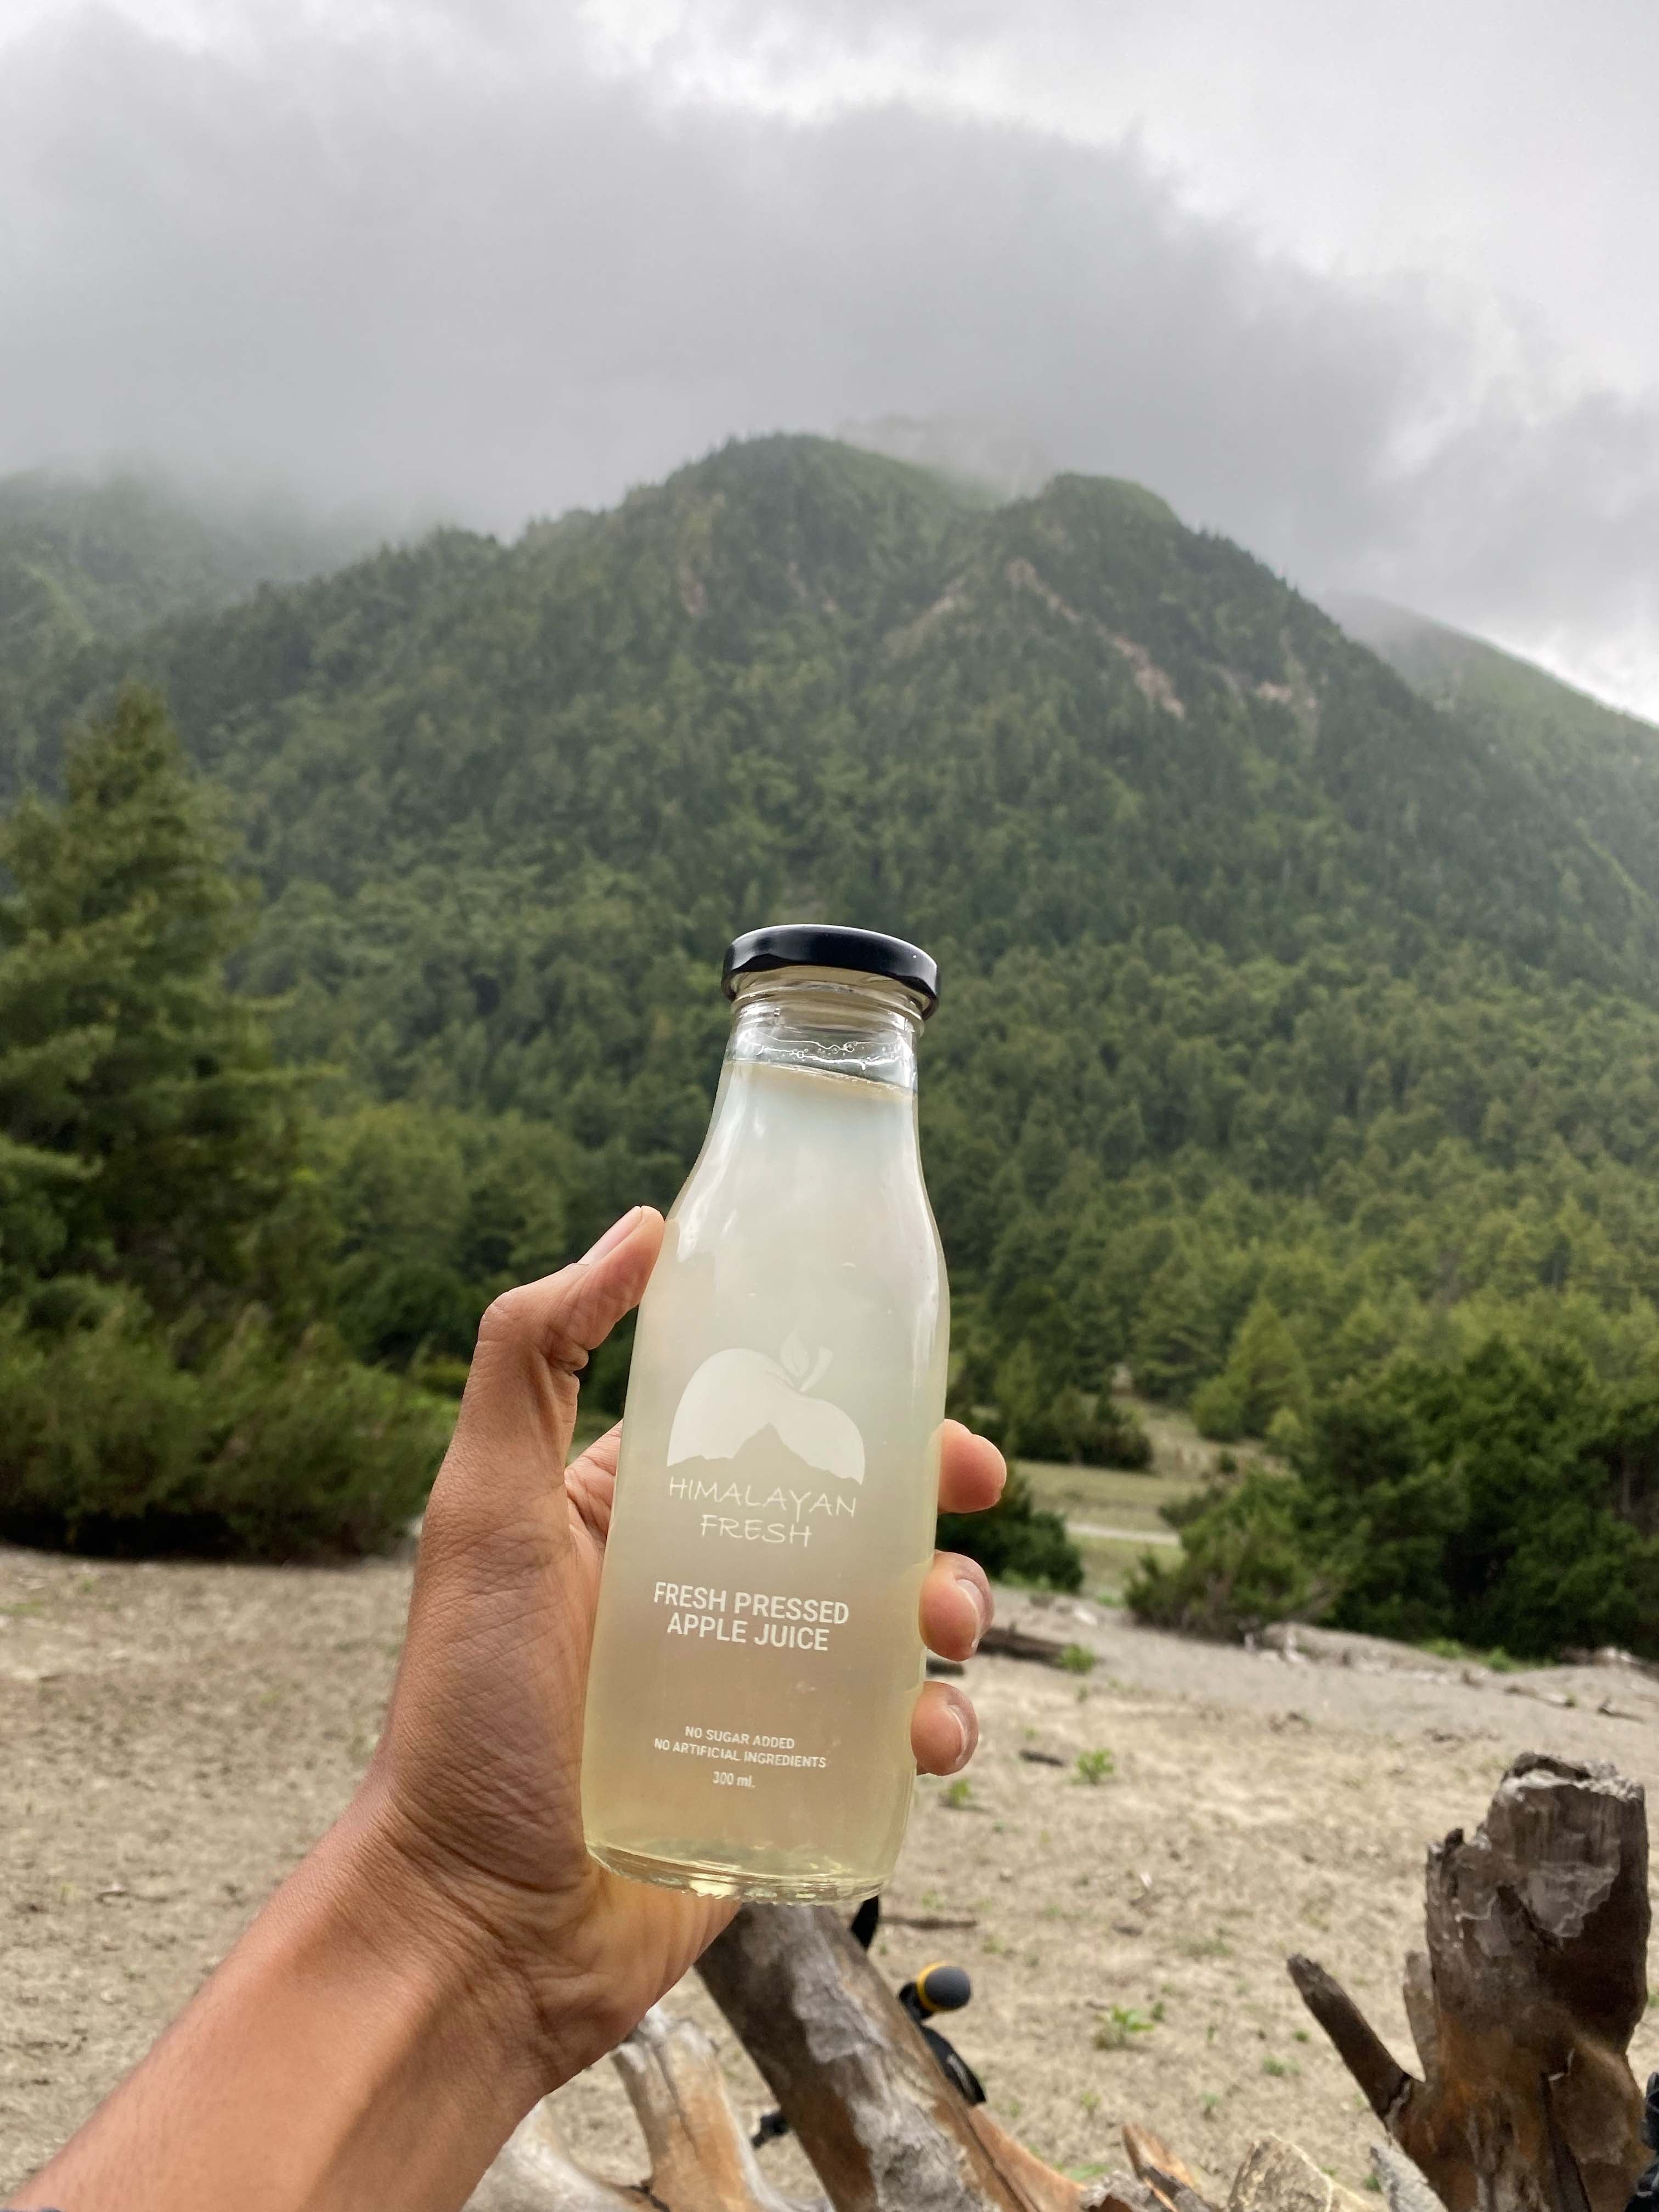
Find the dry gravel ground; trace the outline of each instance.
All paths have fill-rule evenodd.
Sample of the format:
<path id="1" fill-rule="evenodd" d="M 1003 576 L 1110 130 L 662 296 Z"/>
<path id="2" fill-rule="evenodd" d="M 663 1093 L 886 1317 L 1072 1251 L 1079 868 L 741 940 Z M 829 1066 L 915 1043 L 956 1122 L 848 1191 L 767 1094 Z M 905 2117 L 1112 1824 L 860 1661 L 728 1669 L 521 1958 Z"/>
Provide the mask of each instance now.
<path id="1" fill-rule="evenodd" d="M 1115 2157 L 1119 2120 L 1144 2119 L 1214 2177 L 1230 2175 L 1249 2135 L 1267 2128 L 1293 2136 L 1350 2185 L 1364 2185 L 1371 2124 L 1331 2052 L 1310 2033 L 1282 1966 L 1288 1951 L 1309 1950 L 1347 1982 L 1403 2056 L 1410 2050 L 1397 1984 L 1403 1951 L 1419 1937 L 1422 1852 L 1431 1838 L 1478 1820 L 1510 1756 L 1528 1747 L 1611 1759 L 1646 1783 L 1659 1776 L 1659 1684 L 1599 1669 L 1497 1677 L 1381 1650 L 1346 1667 L 1198 1646 L 1134 1627 L 1109 1609 L 1008 1598 L 1008 1610 L 1094 1647 L 1099 1663 L 1086 1678 L 993 1657 L 970 1668 L 985 1736 L 967 1795 L 924 1783 L 889 1912 L 973 1914 L 973 1929 L 944 1936 L 889 1926 L 876 1956 L 895 1982 L 943 1951 L 971 1969 L 976 1996 L 955 2032 L 1001 2117 L 1055 2164 L 1081 2169 Z M 369 1752 L 398 1649 L 410 1577 L 406 1563 L 326 1571 L 87 1564 L 0 1549 L 0 2190 L 17 2184 L 137 2057 L 344 1801 Z M 571 2147 L 603 2171 L 636 2179 L 643 2163 L 619 2086 L 607 2064 L 561 2096 Z M 759 2081 L 723 2036 L 739 2109 L 760 2106 Z M 1079 1753 L 1109 1750 L 1115 1771 L 1094 1787 L 1076 1778 Z M 1639 2071 L 1659 2063 L 1659 2034 L 1644 2026 L 1634 2057 Z M 781 2180 L 799 2175 L 787 2143 L 763 2154 Z M 713 2019 L 695 1978 L 669 2001 Z M 1022 1761 L 1021 1749 L 1050 1752 L 1064 1767 Z M 1517 1686 L 1577 1704 L 1507 1694 Z"/>

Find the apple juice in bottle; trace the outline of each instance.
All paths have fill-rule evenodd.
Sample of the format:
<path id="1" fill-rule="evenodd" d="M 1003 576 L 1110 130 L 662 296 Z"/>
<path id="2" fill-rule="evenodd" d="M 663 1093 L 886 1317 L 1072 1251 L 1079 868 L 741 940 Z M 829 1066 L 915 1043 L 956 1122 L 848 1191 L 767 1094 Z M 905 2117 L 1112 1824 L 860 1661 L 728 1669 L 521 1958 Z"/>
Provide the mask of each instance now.
<path id="1" fill-rule="evenodd" d="M 923 1668 L 918 1601 L 933 1549 L 948 1345 L 948 1304 L 942 1252 L 920 1168 L 915 1043 L 937 996 L 934 963 L 903 941 L 854 929 L 793 926 L 751 932 L 727 951 L 723 981 L 736 1009 L 714 1114 L 701 1155 L 668 1216 L 664 1245 L 640 1309 L 587 1693 L 581 1790 L 589 1850 L 619 1874 L 709 1893 L 793 1901 L 853 1899 L 878 1889 L 896 1862 L 914 1787 L 909 1722 Z"/>

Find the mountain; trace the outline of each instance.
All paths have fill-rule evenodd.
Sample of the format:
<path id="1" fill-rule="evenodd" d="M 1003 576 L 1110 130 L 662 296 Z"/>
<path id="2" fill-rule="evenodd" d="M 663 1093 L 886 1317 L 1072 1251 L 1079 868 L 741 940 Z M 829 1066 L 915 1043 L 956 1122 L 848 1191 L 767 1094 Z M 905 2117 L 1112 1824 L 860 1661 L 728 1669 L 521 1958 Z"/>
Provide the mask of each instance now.
<path id="1" fill-rule="evenodd" d="M 1329 610 L 1347 632 L 1375 650 L 1417 693 L 1518 762 L 1647 891 L 1659 893 L 1659 727 L 1603 704 L 1521 658 L 1407 610 L 1373 599 L 1338 595 L 1328 600 Z"/>
<path id="2" fill-rule="evenodd" d="M 1609 1372 L 1659 1354 L 1658 889 L 1626 854 L 1632 832 L 1577 799 L 1602 784 L 1458 706 L 1437 707 L 1241 548 L 1196 532 L 1137 485 L 1069 476 L 996 507 L 926 470 L 828 441 L 777 437 L 732 446 L 604 512 L 533 526 L 512 545 L 459 531 L 38 664 L 0 694 L 0 789 L 55 779 L 64 722 L 134 672 L 163 688 L 196 762 L 223 787 L 266 904 L 240 980 L 280 1002 L 283 1049 L 329 1069 L 319 1161 L 341 1225 L 342 1296 L 359 1345 L 392 1357 L 425 1340 L 463 1351 L 479 1296 L 580 1242 L 634 1198 L 668 1199 L 701 1139 L 726 1024 L 715 966 L 727 937 L 763 920 L 819 915 L 902 931 L 940 955 L 945 995 L 923 1055 L 927 1164 L 958 1296 L 963 1390 L 994 1401 L 999 1365 L 1023 1346 L 1042 1388 L 1097 1389 L 1120 1357 L 1176 1397 L 1223 1370 L 1237 1342 L 1295 1340 L 1279 1368 L 1316 1389 L 1398 1349 L 1491 1326 L 1568 1337 Z"/>
<path id="3" fill-rule="evenodd" d="M 164 687 L 198 758 L 235 791 L 254 861 L 272 895 L 304 878 L 352 897 L 373 878 L 446 857 L 558 872 L 606 865 L 720 909 L 853 908 L 991 956 L 1173 926 L 1232 954 L 1292 955 L 1310 926 L 1407 963 L 1435 938 L 1473 941 L 1563 976 L 1644 988 L 1659 942 L 1659 917 L 1594 837 L 1541 797 L 1522 763 L 1424 705 L 1314 606 L 1227 541 L 1187 531 L 1157 498 L 1131 484 L 1061 477 L 1036 498 L 975 513 L 933 476 L 813 440 L 771 439 L 732 448 L 617 509 L 532 530 L 514 547 L 452 531 L 301 587 L 80 654 L 14 724 L 13 754 L 50 768 L 57 717 L 118 670 L 141 668 Z"/>
<path id="4" fill-rule="evenodd" d="M 91 479 L 41 470 L 0 479 L 0 682 L 12 682 L 92 640 L 123 639 L 185 610 L 216 609 L 246 595 L 264 581 L 289 582 L 338 565 L 362 546 L 361 530 L 321 525 L 274 502 L 194 500 L 159 479 L 124 473 Z"/>

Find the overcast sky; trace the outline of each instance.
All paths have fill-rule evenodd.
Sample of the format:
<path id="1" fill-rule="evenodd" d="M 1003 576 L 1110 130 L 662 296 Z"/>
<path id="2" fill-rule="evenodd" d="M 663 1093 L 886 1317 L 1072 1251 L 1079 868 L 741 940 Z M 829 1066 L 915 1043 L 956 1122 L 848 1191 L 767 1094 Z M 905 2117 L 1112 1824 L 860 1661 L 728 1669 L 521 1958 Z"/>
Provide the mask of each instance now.
<path id="1" fill-rule="evenodd" d="M 965 417 L 1034 441 L 1060 465 L 1133 476 L 1310 588 L 1369 588 L 1512 644 L 1605 695 L 1659 717 L 1659 9 L 1647 0 L 0 0 L 0 469 L 120 454 L 292 483 L 314 500 L 514 528 L 530 514 L 606 501 L 732 434 L 899 413 Z"/>

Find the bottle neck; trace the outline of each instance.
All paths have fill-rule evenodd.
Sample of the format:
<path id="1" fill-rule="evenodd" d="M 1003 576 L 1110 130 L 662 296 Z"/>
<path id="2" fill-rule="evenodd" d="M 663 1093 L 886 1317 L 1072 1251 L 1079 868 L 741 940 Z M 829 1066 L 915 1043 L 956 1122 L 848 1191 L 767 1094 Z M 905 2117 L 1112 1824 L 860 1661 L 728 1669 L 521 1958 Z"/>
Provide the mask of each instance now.
<path id="1" fill-rule="evenodd" d="M 739 988 L 726 1060 L 729 1070 L 757 1064 L 786 1066 L 806 1072 L 855 1078 L 913 1094 L 916 1087 L 915 1044 L 922 1015 L 916 999 L 899 983 L 845 970 L 793 968 L 749 978 Z"/>

